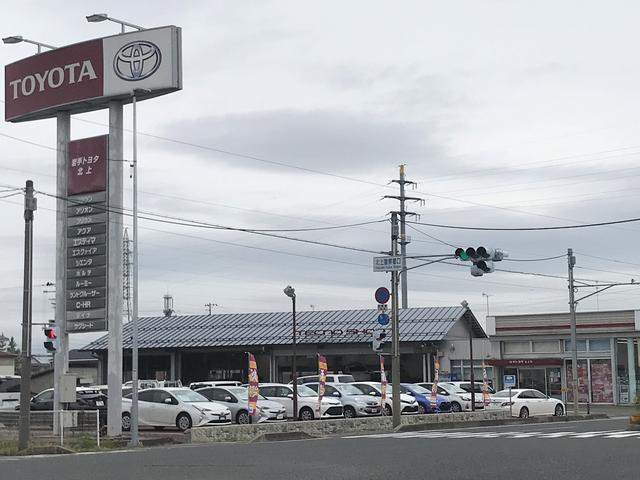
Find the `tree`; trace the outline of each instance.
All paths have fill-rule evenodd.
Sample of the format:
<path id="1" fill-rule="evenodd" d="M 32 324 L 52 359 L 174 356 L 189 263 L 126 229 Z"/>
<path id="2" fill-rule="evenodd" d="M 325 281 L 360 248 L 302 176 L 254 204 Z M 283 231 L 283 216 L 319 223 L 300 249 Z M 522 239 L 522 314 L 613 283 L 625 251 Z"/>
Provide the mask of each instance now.
<path id="1" fill-rule="evenodd" d="M 17 344 L 13 336 L 12 336 L 9 341 L 7 347 L 7 352 L 11 353 L 18 354 L 20 353 L 20 349 L 17 348 Z"/>

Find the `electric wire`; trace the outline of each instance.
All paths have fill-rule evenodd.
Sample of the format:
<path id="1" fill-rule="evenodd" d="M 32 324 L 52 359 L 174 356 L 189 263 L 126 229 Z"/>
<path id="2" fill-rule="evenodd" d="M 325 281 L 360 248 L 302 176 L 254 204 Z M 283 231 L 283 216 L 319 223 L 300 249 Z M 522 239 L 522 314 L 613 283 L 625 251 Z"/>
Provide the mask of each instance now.
<path id="1" fill-rule="evenodd" d="M 405 221 L 408 223 L 439 228 L 462 230 L 489 231 L 541 231 L 560 230 L 586 228 L 632 223 L 640 221 L 640 218 L 632 218 L 630 219 L 618 220 L 571 225 L 540 227 L 482 227 L 462 226 L 438 224 L 412 221 Z"/>

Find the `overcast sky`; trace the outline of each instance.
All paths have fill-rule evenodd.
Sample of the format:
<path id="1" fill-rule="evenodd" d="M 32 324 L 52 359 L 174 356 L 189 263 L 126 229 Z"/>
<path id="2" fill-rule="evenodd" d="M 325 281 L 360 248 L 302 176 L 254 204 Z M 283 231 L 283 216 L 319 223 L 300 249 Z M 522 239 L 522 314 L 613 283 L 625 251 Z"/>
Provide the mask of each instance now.
<path id="1" fill-rule="evenodd" d="M 631 1 L 399 1 L 182 1 L 113 2 L 11 2 L 2 6 L 1 36 L 18 35 L 59 46 L 119 32 L 114 23 L 87 24 L 84 15 L 101 12 L 147 27 L 172 24 L 182 27 L 184 90 L 139 104 L 139 208 L 143 211 L 230 226 L 261 229 L 296 229 L 384 220 L 397 203 L 380 197 L 399 193 L 388 181 L 398 177 L 398 164 L 405 163 L 407 178 L 419 184 L 410 194 L 427 202 L 410 206 L 421 222 L 463 226 L 532 227 L 598 222 L 638 217 L 640 70 L 637 53 L 639 3 Z M 374 288 L 389 284 L 388 275 L 372 272 L 372 254 L 243 233 L 184 227 L 140 221 L 140 310 L 143 315 L 161 315 L 163 294 L 172 294 L 177 314 L 203 314 L 209 301 L 219 313 L 289 310 L 291 304 L 281 290 L 289 283 L 296 288 L 299 309 L 374 308 Z M 512 259 L 536 259 L 566 254 L 568 246 L 577 251 L 576 277 L 607 282 L 640 279 L 640 259 L 632 254 L 640 236 L 640 224 L 549 232 L 483 232 L 410 225 L 410 255 L 450 254 L 454 246 L 483 245 L 504 248 Z M 467 268 L 439 263 L 409 272 L 409 306 L 457 305 L 464 298 L 483 323 L 488 293 L 491 314 L 567 311 L 567 280 L 500 271 L 474 279 Z M 29 178 L 41 192 L 55 192 L 55 121 L 46 120 L 0 126 L 0 185 L 22 187 Z M 20 339 L 24 226 L 21 196 L 0 199 L 0 306 L 0 332 Z M 41 285 L 55 280 L 55 203 L 41 193 L 34 223 L 34 323 L 52 318 L 52 309 Z M 352 228 L 285 235 L 377 251 L 390 249 L 388 222 Z M 640 288 L 622 286 L 580 303 L 579 310 L 637 308 Z M 566 258 L 540 262 L 502 261 L 501 269 L 567 277 Z M 103 111 L 72 117 L 72 139 L 107 133 L 107 112 Z M 36 52 L 33 45 L 0 45 L 0 61 L 5 65 Z M 71 346 L 83 346 L 96 335 L 74 334 Z M 34 350 L 40 349 L 41 329 L 34 327 Z M 131 107 L 125 107 L 125 128 L 131 128 Z M 131 156 L 131 134 L 126 134 L 125 157 Z M 126 171 L 127 202 L 131 202 L 131 181 Z"/>

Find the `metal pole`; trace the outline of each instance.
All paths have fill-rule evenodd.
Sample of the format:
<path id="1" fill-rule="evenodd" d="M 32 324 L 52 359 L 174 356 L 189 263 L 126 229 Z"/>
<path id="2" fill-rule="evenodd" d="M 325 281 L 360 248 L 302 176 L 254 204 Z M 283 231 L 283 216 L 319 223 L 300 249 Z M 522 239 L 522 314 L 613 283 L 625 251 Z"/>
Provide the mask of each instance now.
<path id="1" fill-rule="evenodd" d="M 109 106 L 108 177 L 108 195 L 107 199 L 109 208 L 114 213 L 109 214 L 108 231 L 108 291 L 107 295 L 108 303 L 108 349 L 107 380 L 108 392 L 114 392 L 108 395 L 107 402 L 107 435 L 111 437 L 118 436 L 122 434 L 122 369 L 123 343 L 122 336 L 123 322 L 122 318 L 123 304 L 122 300 L 124 263 L 118 260 L 122 258 L 124 245 L 122 240 L 123 236 L 123 216 L 117 213 L 124 211 L 123 187 L 123 105 L 122 101 L 110 101 Z"/>
<path id="2" fill-rule="evenodd" d="M 472 397 L 471 408 L 472 412 L 475 412 L 476 408 L 475 407 L 475 400 L 476 396 L 475 387 L 474 366 L 473 343 L 473 330 L 472 321 L 469 317 L 469 339 L 470 361 L 470 372 L 471 392 L 472 390 L 471 399 Z"/>
<path id="3" fill-rule="evenodd" d="M 56 178 L 57 176 L 56 191 L 57 196 L 56 205 L 56 261 L 55 324 L 57 328 L 58 345 L 54 357 L 54 399 L 53 410 L 63 410 L 63 405 L 60 399 L 61 393 L 62 376 L 68 371 L 68 363 L 69 337 L 66 331 L 66 301 L 65 297 L 66 273 L 66 232 L 67 222 L 66 218 L 67 202 L 67 151 L 70 138 L 70 112 L 57 112 L 57 141 Z M 54 432 L 57 432 L 59 416 L 54 414 Z"/>
<path id="4" fill-rule="evenodd" d="M 293 413 L 294 419 L 298 419 L 298 400 L 297 377 L 297 343 L 296 310 L 296 298 L 295 293 L 292 297 L 293 335 L 293 352 L 292 371 L 293 393 Z"/>
<path id="5" fill-rule="evenodd" d="M 573 404 L 574 414 L 578 415 L 579 411 L 578 402 L 578 378 L 577 355 L 577 332 L 576 313 L 575 309 L 576 305 L 574 294 L 574 287 L 573 268 L 576 262 L 571 247 L 568 250 L 568 267 L 569 289 L 570 320 L 572 351 L 572 380 Z"/>
<path id="6" fill-rule="evenodd" d="M 404 309 L 408 308 L 408 294 L 407 277 L 408 273 L 406 269 L 406 247 L 407 243 L 406 238 L 406 227 L 405 223 L 406 219 L 405 200 L 405 176 L 404 165 L 400 165 L 400 183 L 399 181 L 400 189 L 400 238 L 401 260 L 402 267 L 401 278 L 401 285 L 402 307 Z"/>
<path id="7" fill-rule="evenodd" d="M 26 180 L 24 211 L 25 228 L 24 253 L 23 311 L 22 328 L 22 350 L 21 373 L 20 406 L 19 450 L 25 450 L 29 447 L 30 419 L 31 379 L 31 334 L 32 312 L 32 271 L 33 221 L 33 212 L 36 208 L 33 189 L 33 184 L 32 180 Z"/>
<path id="8" fill-rule="evenodd" d="M 400 397 L 400 358 L 399 335 L 398 286 L 398 282 L 399 276 L 397 271 L 392 271 L 392 345 L 392 408 L 393 426 L 394 428 L 400 425 L 401 406 Z M 396 257 L 398 248 L 398 223 L 397 212 L 392 213 L 392 255 Z"/>
<path id="9" fill-rule="evenodd" d="M 138 230 L 137 182 L 138 178 L 137 159 L 137 114 L 136 97 L 134 92 L 132 101 L 133 117 L 133 263 L 133 293 L 132 316 L 132 395 L 131 418 L 131 446 L 139 446 L 138 425 L 139 425 L 138 418 L 138 301 L 139 297 L 138 280 L 138 247 L 139 243 Z"/>

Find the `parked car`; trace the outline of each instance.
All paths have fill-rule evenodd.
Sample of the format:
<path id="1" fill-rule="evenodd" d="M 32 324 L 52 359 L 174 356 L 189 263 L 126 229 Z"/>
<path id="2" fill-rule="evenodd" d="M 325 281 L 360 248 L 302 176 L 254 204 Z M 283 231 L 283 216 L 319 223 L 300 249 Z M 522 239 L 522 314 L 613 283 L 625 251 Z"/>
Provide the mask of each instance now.
<path id="1" fill-rule="evenodd" d="M 381 382 L 355 382 L 350 385 L 353 385 L 363 392 L 365 395 L 369 395 L 373 397 L 380 398 L 381 396 Z M 401 408 L 401 414 L 417 414 L 419 410 L 419 406 L 415 398 L 400 392 Z M 393 408 L 392 403 L 392 387 L 390 383 L 387 387 L 385 403 L 382 410 L 382 415 L 392 415 Z"/>
<path id="2" fill-rule="evenodd" d="M 341 374 L 327 373 L 326 376 L 326 383 L 351 383 L 355 381 L 354 377 L 349 374 Z M 297 377 L 297 384 L 315 383 L 319 383 L 319 375 L 309 375 L 307 376 L 303 376 Z M 294 382 L 288 382 L 291 384 Z"/>
<path id="3" fill-rule="evenodd" d="M 0 375 L 0 410 L 5 409 L 13 410 L 19 403 L 20 395 L 20 376 L 12 375 Z"/>
<path id="4" fill-rule="evenodd" d="M 344 414 L 345 418 L 352 418 L 358 416 L 372 416 L 381 414 L 380 401 L 362 393 L 358 388 L 350 384 L 335 383 L 331 384 L 327 383 L 325 386 L 325 395 L 329 397 L 336 398 L 342 403 L 344 410 Z M 317 393 L 319 388 L 319 383 L 306 383 L 305 385 L 313 390 Z"/>
<path id="5" fill-rule="evenodd" d="M 240 381 L 226 380 L 219 380 L 215 381 L 204 381 L 192 382 L 188 385 L 190 389 L 195 390 L 206 387 L 215 387 L 240 386 L 244 385 Z"/>
<path id="6" fill-rule="evenodd" d="M 338 399 L 327 397 L 322 398 L 320 415 L 318 412 L 318 394 L 304 385 L 297 385 L 298 398 L 297 401 L 298 411 L 294 413 L 293 408 L 293 386 L 289 384 L 269 383 L 259 384 L 260 393 L 267 399 L 280 403 L 286 408 L 287 416 L 301 420 L 312 420 L 316 418 L 338 418 L 343 416 L 343 407 Z"/>
<path id="7" fill-rule="evenodd" d="M 76 401 L 69 404 L 67 410 L 82 411 L 93 411 L 98 410 L 100 425 L 106 425 L 107 417 L 107 396 L 97 389 L 85 387 L 76 387 Z M 54 410 L 54 388 L 43 390 L 43 391 L 31 398 L 30 407 L 30 411 L 50 411 Z M 15 408 L 15 410 L 20 410 L 19 404 Z"/>
<path id="8" fill-rule="evenodd" d="M 454 382 L 442 382 L 442 384 L 446 384 L 445 383 L 453 385 L 465 391 L 470 394 L 474 395 L 475 408 L 476 410 L 485 408 L 485 404 L 482 390 L 483 384 L 482 382 L 475 382 L 473 388 L 470 381 L 456 381 Z M 489 395 L 495 393 L 495 390 L 489 386 Z"/>
<path id="9" fill-rule="evenodd" d="M 565 411 L 565 405 L 561 400 L 550 397 L 537 390 L 531 389 L 505 389 L 494 394 L 488 407 L 494 409 L 511 410 L 512 416 L 516 416 L 522 418 L 527 418 L 531 416 L 546 415 L 562 416 Z"/>
<path id="10" fill-rule="evenodd" d="M 437 386 L 437 394 L 444 396 L 448 400 L 451 405 L 451 412 L 471 411 L 471 394 L 452 384 L 448 383 L 439 383 Z M 415 385 L 420 386 L 431 392 L 433 383 L 427 383 L 422 382 Z"/>
<path id="11" fill-rule="evenodd" d="M 147 389 L 140 391 L 138 397 L 138 408 L 139 426 L 152 426 L 158 429 L 175 426 L 182 431 L 198 426 L 230 424 L 232 419 L 230 410 L 224 406 L 210 401 L 202 395 L 187 388 L 177 387 Z M 130 430 L 131 424 L 131 393 L 123 399 L 122 428 L 126 431 Z"/>
<path id="12" fill-rule="evenodd" d="M 224 405 L 231 411 L 232 417 L 239 424 L 260 423 L 268 421 L 282 421 L 286 420 L 287 416 L 285 407 L 279 403 L 267 399 L 261 395 L 258 397 L 256 413 L 252 416 L 249 415 L 248 406 L 248 388 L 240 386 L 220 386 L 216 387 L 207 387 L 194 390 L 198 393 L 206 397 L 211 401 Z"/>
<path id="13" fill-rule="evenodd" d="M 96 386 L 91 386 L 90 388 L 99 390 L 102 393 L 108 396 L 108 385 L 94 385 Z M 121 392 L 122 397 L 125 397 L 132 392 L 132 386 L 123 386 Z"/>
<path id="14" fill-rule="evenodd" d="M 443 395 L 436 394 L 436 405 L 434 407 L 431 401 L 431 391 L 417 385 L 401 383 L 400 386 L 401 392 L 414 397 L 418 403 L 418 414 L 441 413 L 447 413 L 451 411 L 451 405 Z"/>

